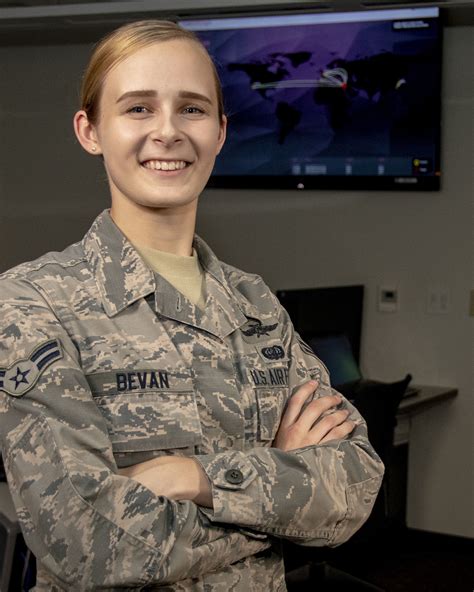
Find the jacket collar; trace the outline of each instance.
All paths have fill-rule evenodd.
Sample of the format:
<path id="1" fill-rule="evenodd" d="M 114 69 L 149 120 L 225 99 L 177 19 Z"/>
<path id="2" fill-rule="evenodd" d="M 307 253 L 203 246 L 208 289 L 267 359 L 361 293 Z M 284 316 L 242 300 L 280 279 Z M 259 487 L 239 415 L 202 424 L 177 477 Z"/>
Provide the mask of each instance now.
<path id="1" fill-rule="evenodd" d="M 155 310 L 167 317 L 202 329 L 221 338 L 223 338 L 247 322 L 244 303 L 230 286 L 226 277 L 221 263 L 206 243 L 195 234 L 193 245 L 197 252 L 202 266 L 208 276 L 206 282 L 207 299 L 205 312 L 189 302 L 171 285 L 147 266 L 133 246 L 113 221 L 108 210 L 104 210 L 96 219 L 83 240 L 83 246 L 89 265 L 98 285 L 106 315 L 113 317 L 138 300 L 155 293 Z"/>
<path id="2" fill-rule="evenodd" d="M 96 219 L 83 240 L 83 247 L 92 272 L 95 277 L 102 299 L 105 310 L 108 316 L 114 316 L 139 299 L 155 291 L 155 280 L 153 272 L 146 265 L 132 245 L 113 221 L 108 210 L 104 210 Z"/>

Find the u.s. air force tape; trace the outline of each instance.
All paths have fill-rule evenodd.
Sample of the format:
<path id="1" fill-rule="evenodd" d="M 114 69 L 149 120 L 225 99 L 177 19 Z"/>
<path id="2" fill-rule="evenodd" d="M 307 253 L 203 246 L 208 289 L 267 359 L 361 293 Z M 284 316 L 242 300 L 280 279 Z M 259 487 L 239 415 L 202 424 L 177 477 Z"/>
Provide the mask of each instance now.
<path id="1" fill-rule="evenodd" d="M 14 397 L 21 397 L 33 387 L 47 367 L 63 356 L 60 344 L 58 340 L 54 339 L 41 343 L 31 354 L 28 358 L 15 361 L 10 367 L 5 369 L 0 368 L 0 390 Z"/>

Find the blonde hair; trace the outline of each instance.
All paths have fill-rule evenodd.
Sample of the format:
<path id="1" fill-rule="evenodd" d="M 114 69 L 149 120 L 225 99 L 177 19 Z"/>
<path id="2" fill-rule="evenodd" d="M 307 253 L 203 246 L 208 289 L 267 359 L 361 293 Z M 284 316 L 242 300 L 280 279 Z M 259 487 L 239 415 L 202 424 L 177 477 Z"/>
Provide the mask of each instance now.
<path id="1" fill-rule="evenodd" d="M 174 22 L 159 20 L 143 20 L 124 25 L 104 37 L 95 47 L 83 76 L 80 95 L 81 109 L 85 111 L 91 123 L 96 124 L 99 117 L 99 103 L 104 80 L 112 68 L 138 50 L 157 42 L 179 39 L 189 40 L 197 44 L 208 57 L 214 79 L 218 105 L 219 120 L 223 120 L 224 110 L 222 88 L 216 68 L 205 47 L 194 33 L 181 27 Z"/>

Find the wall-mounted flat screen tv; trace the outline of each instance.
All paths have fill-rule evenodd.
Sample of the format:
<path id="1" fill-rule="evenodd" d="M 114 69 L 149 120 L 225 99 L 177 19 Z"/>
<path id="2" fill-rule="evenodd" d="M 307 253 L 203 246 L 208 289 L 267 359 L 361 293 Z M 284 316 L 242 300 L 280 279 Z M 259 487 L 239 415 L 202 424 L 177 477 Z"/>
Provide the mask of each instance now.
<path id="1" fill-rule="evenodd" d="M 181 21 L 182 25 L 196 32 L 216 61 L 222 82 L 229 125 L 226 144 L 216 164 L 209 186 L 230 188 L 373 189 L 438 190 L 440 185 L 440 157 L 441 29 L 438 7 L 422 7 L 385 10 L 369 10 L 362 12 L 316 13 L 228 17 Z"/>

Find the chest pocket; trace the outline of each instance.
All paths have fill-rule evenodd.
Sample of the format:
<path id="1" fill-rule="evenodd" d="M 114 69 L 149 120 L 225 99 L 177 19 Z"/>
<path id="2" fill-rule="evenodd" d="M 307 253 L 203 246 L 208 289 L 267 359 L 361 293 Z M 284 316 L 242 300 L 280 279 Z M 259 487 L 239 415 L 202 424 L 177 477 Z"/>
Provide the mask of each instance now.
<path id="1" fill-rule="evenodd" d="M 273 387 L 269 388 L 255 388 L 256 395 L 258 419 L 258 431 L 259 439 L 263 441 L 273 441 L 275 437 L 280 423 L 281 417 L 287 398 L 288 389 L 280 387 Z"/>
<path id="2" fill-rule="evenodd" d="M 160 451 L 168 451 L 188 449 L 191 454 L 202 439 L 200 419 L 197 408 L 191 375 L 185 371 L 178 373 L 146 369 L 144 370 L 116 370 L 112 372 L 94 374 L 87 377 L 95 401 L 105 420 L 114 453 Z"/>
<path id="3" fill-rule="evenodd" d="M 279 426 L 282 414 L 289 396 L 289 361 L 281 343 L 274 341 L 248 347 L 245 355 L 238 359 L 239 372 L 242 383 L 253 391 L 253 398 L 255 402 L 257 419 L 256 431 L 258 440 L 267 443 L 273 441 Z"/>

